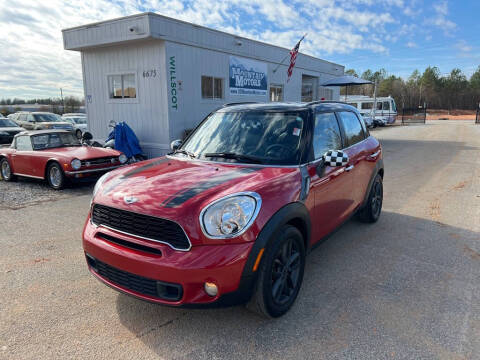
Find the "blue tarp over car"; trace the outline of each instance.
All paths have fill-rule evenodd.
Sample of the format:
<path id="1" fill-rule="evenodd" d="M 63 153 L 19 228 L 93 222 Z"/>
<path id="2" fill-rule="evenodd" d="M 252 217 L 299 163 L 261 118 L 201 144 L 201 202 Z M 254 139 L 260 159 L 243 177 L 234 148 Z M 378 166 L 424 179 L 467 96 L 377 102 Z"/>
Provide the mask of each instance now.
<path id="1" fill-rule="evenodd" d="M 107 141 L 108 141 L 114 138 L 115 140 L 115 149 L 120 151 L 124 153 L 128 158 L 138 155 L 142 154 L 142 150 L 140 146 L 139 141 L 133 130 L 124 122 L 116 124 L 114 130 L 108 135 Z"/>

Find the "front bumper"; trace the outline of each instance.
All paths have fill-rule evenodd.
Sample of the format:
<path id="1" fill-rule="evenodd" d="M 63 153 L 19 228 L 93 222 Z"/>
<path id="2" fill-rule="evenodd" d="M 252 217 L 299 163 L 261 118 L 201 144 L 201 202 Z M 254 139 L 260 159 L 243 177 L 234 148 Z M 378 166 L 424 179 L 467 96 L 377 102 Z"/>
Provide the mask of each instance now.
<path id="1" fill-rule="evenodd" d="M 124 165 L 125 164 L 121 164 L 119 165 L 111 166 L 107 167 L 97 168 L 88 169 L 75 171 L 65 171 L 65 175 L 72 178 L 81 178 L 91 176 L 97 176 L 118 168 Z"/>
<path id="2" fill-rule="evenodd" d="M 251 292 L 252 278 L 242 278 L 243 271 L 253 245 L 252 242 L 238 244 L 193 246 L 188 252 L 174 250 L 167 245 L 137 238 L 120 233 L 113 230 L 92 225 L 89 218 L 86 223 L 83 235 L 83 245 L 87 258 L 89 269 L 95 277 L 107 285 L 119 291 L 147 301 L 172 306 L 212 306 L 231 305 L 247 301 Z M 177 287 L 179 296 L 168 298 L 151 292 L 155 287 L 166 289 L 173 295 L 177 291 L 171 287 Z M 214 282 L 218 288 L 218 294 L 213 297 L 208 295 L 204 289 L 205 282 Z M 101 263 L 102 270 L 96 269 L 96 264 L 92 259 Z"/>

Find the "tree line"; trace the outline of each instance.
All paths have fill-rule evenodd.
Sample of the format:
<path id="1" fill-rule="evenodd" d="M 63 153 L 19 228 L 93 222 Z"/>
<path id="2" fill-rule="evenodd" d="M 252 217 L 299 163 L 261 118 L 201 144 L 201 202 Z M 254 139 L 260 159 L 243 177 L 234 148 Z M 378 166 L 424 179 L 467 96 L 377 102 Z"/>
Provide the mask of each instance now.
<path id="1" fill-rule="evenodd" d="M 59 114 L 69 112 L 74 112 L 78 110 L 80 106 L 85 105 L 84 100 L 74 96 L 66 96 L 63 100 L 60 98 L 36 98 L 25 100 L 26 99 L 17 98 L 9 99 L 11 98 L 3 99 L 5 98 L 0 99 L 0 111 L 3 115 L 7 115 L 12 112 L 22 111 L 22 108 L 16 105 L 30 105 L 37 104 L 42 105 L 38 111 L 44 111 L 57 113 Z"/>
<path id="2" fill-rule="evenodd" d="M 415 108 L 426 104 L 429 109 L 461 110 L 474 110 L 479 106 L 480 98 L 480 65 L 469 80 L 458 67 L 454 69 L 448 74 L 442 75 L 437 67 L 427 67 L 422 74 L 416 69 L 407 80 L 393 75 L 388 75 L 385 69 L 381 69 L 377 71 L 367 70 L 360 75 L 353 69 L 349 69 L 344 73 L 372 81 L 377 81 L 377 96 L 387 96 L 391 95 L 395 100 L 399 109 L 406 108 Z M 362 95 L 373 96 L 373 85 L 362 85 L 360 86 L 353 86 L 348 88 L 348 95 Z M 345 95 L 345 89 L 343 88 L 340 93 Z"/>

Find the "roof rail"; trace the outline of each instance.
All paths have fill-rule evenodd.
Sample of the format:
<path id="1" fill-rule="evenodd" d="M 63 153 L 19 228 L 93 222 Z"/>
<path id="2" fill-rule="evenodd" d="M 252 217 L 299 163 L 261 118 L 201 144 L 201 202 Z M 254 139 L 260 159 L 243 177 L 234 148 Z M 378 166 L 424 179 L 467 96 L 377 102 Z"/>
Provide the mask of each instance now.
<path id="1" fill-rule="evenodd" d="M 306 104 L 307 105 L 311 105 L 327 103 L 336 103 L 345 104 L 347 103 L 342 101 L 326 100 L 319 100 L 317 101 L 313 101 Z"/>
<path id="2" fill-rule="evenodd" d="M 224 107 L 233 106 L 237 105 L 252 104 L 256 104 L 259 102 L 251 101 L 246 101 L 244 102 L 236 102 L 226 103 L 221 106 Z"/>

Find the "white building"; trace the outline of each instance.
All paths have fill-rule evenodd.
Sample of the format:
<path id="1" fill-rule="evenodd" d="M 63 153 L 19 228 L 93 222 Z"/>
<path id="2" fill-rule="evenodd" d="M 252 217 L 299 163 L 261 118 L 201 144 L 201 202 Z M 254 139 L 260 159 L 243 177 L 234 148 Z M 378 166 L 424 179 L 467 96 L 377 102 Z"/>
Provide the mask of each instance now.
<path id="1" fill-rule="evenodd" d="M 152 157 L 168 153 L 170 141 L 182 137 L 184 130 L 194 128 L 207 114 L 226 103 L 254 101 L 260 102 L 275 101 L 308 101 L 339 98 L 339 88 L 322 88 L 319 84 L 333 77 L 345 74 L 343 66 L 302 54 L 298 55 L 292 78 L 287 82 L 287 69 L 289 64 L 288 49 L 279 47 L 151 13 L 136 15 L 63 30 L 64 49 L 81 52 L 86 108 L 90 130 L 96 139 L 103 139 L 107 136 L 109 120 L 126 121 L 135 131 L 145 152 Z"/>

